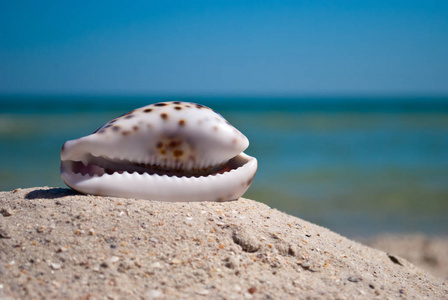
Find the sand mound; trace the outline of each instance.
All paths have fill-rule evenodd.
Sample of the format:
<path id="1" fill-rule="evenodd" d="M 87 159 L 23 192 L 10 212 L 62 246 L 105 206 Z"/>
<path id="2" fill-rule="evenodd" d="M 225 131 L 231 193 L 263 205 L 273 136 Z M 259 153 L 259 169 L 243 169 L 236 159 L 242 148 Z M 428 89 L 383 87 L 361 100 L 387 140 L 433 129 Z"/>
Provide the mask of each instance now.
<path id="1" fill-rule="evenodd" d="M 139 200 L 79 195 L 67 189 L 51 188 L 32 188 L 0 193 L 0 298 L 51 298 L 96 299 L 153 299 L 202 298 L 225 299 L 261 299 L 334 298 L 348 299 L 371 298 L 442 298 L 448 295 L 448 286 L 440 279 L 430 275 L 401 258 L 356 243 L 326 229 L 278 211 L 258 202 L 246 199 L 222 203 L 168 203 Z"/>

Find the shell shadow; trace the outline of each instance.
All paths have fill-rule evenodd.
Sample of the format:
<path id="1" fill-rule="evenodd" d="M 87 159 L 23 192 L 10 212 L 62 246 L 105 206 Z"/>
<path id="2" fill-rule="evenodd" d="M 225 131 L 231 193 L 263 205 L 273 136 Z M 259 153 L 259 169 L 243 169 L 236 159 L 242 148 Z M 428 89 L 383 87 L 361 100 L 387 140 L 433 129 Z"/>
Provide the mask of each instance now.
<path id="1" fill-rule="evenodd" d="M 51 188 L 47 189 L 40 189 L 29 192 L 25 197 L 25 199 L 31 200 L 38 199 L 52 199 L 61 198 L 67 196 L 80 195 L 79 193 L 71 189 L 65 188 Z"/>

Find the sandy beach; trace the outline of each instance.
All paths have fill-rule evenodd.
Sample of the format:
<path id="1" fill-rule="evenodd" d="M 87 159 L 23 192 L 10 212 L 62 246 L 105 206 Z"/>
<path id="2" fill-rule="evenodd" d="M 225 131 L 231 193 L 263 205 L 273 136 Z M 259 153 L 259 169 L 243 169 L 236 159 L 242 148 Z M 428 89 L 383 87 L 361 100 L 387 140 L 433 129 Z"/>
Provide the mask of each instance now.
<path id="1" fill-rule="evenodd" d="M 395 255 L 400 256 L 434 275 L 442 278 L 448 281 L 448 237 L 443 237 L 439 236 L 431 237 L 421 234 L 414 234 L 396 235 L 387 234 L 374 237 L 370 239 L 360 239 L 361 242 L 371 247 L 376 248 Z"/>
<path id="2" fill-rule="evenodd" d="M 242 198 L 232 202 L 169 203 L 140 200 L 80 195 L 69 189 L 43 187 L 0 192 L 0 299 L 193 299 L 358 299 L 362 298 L 373 299 L 446 299 L 448 295 L 447 270 L 447 240 L 416 236 L 400 239 L 388 236 L 362 242 L 384 250 L 378 250 L 348 239 L 327 229 L 281 212 L 256 201 Z M 421 269 L 407 260 L 413 260 Z"/>

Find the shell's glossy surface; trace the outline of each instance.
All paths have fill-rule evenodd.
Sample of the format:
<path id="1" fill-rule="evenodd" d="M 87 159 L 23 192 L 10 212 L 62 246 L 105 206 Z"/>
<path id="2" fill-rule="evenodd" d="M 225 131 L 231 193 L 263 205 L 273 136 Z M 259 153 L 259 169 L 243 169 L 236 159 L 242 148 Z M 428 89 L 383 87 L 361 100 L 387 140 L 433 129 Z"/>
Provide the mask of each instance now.
<path id="1" fill-rule="evenodd" d="M 156 165 L 162 168 L 184 170 L 199 169 L 222 164 L 246 149 L 249 144 L 247 138 L 231 125 L 221 116 L 205 106 L 191 103 L 175 102 L 165 102 L 146 106 L 135 110 L 109 122 L 97 130 L 94 134 L 75 140 L 66 142 L 61 155 L 62 160 L 84 161 L 90 155 L 98 157 L 105 156 L 111 159 L 124 160 L 131 160 L 135 163 Z"/>
<path id="2" fill-rule="evenodd" d="M 255 175 L 257 167 L 257 160 L 241 152 L 249 146 L 247 138 L 231 125 L 221 116 L 209 108 L 198 104 L 181 102 L 162 102 L 143 107 L 121 116 L 107 123 L 89 136 L 66 142 L 61 152 L 61 176 L 66 184 L 76 190 L 90 194 L 167 201 L 221 201 L 237 199 L 247 190 Z"/>

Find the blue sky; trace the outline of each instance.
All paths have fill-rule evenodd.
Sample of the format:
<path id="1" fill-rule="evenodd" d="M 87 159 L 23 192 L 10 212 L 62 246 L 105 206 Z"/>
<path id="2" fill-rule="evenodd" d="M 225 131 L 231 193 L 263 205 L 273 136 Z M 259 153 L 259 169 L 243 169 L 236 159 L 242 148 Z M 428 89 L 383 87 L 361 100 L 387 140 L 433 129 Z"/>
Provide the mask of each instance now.
<path id="1" fill-rule="evenodd" d="M 395 1 L 322 1 L 316 0 L 298 1 L 79 1 L 0 1 L 0 94 L 108 94 L 269 95 L 448 95 L 448 1 L 415 0 Z"/>

